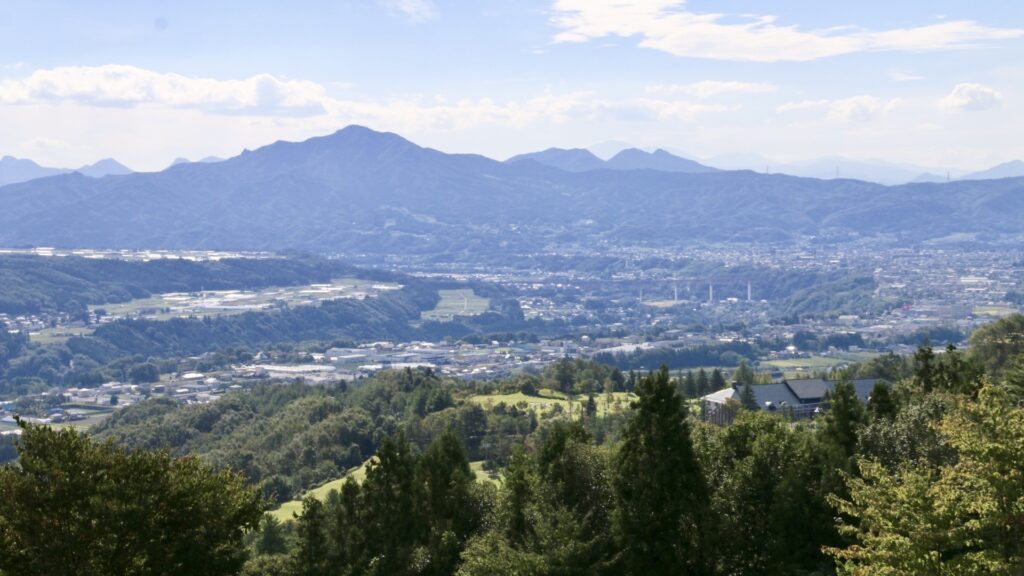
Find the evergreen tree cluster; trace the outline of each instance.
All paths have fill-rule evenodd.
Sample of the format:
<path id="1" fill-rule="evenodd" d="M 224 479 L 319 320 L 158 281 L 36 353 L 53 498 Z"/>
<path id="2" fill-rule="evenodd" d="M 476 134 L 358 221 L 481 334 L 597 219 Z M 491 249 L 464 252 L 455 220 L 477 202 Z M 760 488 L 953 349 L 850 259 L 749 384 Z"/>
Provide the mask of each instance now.
<path id="1" fill-rule="evenodd" d="M 153 404 L 123 413 L 106 431 L 145 435 L 146 422 L 161 421 L 153 447 L 187 429 L 194 446 L 215 445 L 219 432 L 308 401 L 307 411 L 290 413 L 294 428 L 269 428 L 270 418 L 254 425 L 280 440 L 291 462 L 316 462 L 333 443 L 334 430 L 318 423 L 359 409 L 369 425 L 365 479 L 350 478 L 323 500 L 305 497 L 301 512 L 284 524 L 265 516 L 263 495 L 234 473 L 207 468 L 185 448 L 176 453 L 125 450 L 112 443 L 95 443 L 73 432 L 26 427 L 19 464 L 0 467 L 0 574 L 153 574 L 404 574 L 851 575 L 877 574 L 1018 575 L 1024 566 L 1024 324 L 1012 316 L 975 334 L 976 348 L 938 353 L 923 345 L 914 358 L 899 362 L 885 356 L 869 366 L 852 368 L 831 391 L 825 416 L 795 423 L 761 410 L 741 410 L 727 427 L 700 422 L 684 398 L 687 377 L 673 380 L 668 369 L 628 376 L 570 360 L 541 377 L 574 390 L 590 378 L 622 379 L 636 394 L 616 434 L 599 434 L 595 422 L 620 416 L 579 413 L 536 418 L 526 406 L 469 407 L 455 387 L 426 372 L 400 371 L 334 396 L 282 386 L 247 407 L 182 409 Z M 847 378 L 864 370 L 901 373 L 896 382 L 878 384 L 864 404 Z M 490 440 L 506 437 L 508 450 L 489 480 L 477 477 L 469 462 L 489 458 Z M 290 445 L 285 438 L 309 428 L 324 433 Z M 236 436 L 206 455 L 230 453 L 244 437 Z M 732 375 L 745 386 L 754 386 L 745 368 Z"/>

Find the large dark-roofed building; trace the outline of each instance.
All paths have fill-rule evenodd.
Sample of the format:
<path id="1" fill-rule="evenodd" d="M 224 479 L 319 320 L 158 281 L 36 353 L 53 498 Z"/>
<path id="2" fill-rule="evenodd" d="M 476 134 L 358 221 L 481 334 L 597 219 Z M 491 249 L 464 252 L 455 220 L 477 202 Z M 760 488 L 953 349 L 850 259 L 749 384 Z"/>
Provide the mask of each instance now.
<path id="1" fill-rule="evenodd" d="M 755 385 L 751 387 L 759 408 L 764 411 L 784 414 L 794 419 L 812 418 L 825 412 L 829 407 L 827 397 L 837 382 L 818 379 L 787 380 L 774 384 Z M 706 420 L 720 424 L 728 424 L 735 416 L 742 392 L 742 386 L 735 385 L 700 398 Z M 854 390 L 862 402 L 866 402 L 877 380 L 872 379 L 853 380 Z"/>

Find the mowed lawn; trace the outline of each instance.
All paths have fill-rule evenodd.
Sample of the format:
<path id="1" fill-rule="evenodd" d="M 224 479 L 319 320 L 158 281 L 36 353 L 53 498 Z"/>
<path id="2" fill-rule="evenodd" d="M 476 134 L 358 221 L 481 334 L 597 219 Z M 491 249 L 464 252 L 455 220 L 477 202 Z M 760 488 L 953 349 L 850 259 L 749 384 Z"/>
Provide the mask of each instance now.
<path id="1" fill-rule="evenodd" d="M 486 394 L 470 396 L 468 401 L 478 404 L 485 408 L 491 408 L 501 403 L 511 406 L 523 407 L 540 412 L 549 410 L 556 405 L 560 405 L 564 413 L 568 413 L 569 407 L 569 401 L 564 394 L 547 389 L 541 389 L 538 396 L 527 395 L 520 392 L 505 394 Z M 629 402 L 637 398 L 634 394 L 623 392 L 612 393 L 610 398 L 604 392 L 594 394 L 599 416 L 603 416 L 608 413 L 628 408 Z M 583 406 L 587 399 L 585 395 L 577 395 L 573 397 L 572 409 L 574 417 L 582 413 Z"/>
<path id="2" fill-rule="evenodd" d="M 421 313 L 421 320 L 450 320 L 457 316 L 471 316 L 486 313 L 491 300 L 476 295 L 472 289 L 438 289 L 440 300 L 435 308 Z"/>

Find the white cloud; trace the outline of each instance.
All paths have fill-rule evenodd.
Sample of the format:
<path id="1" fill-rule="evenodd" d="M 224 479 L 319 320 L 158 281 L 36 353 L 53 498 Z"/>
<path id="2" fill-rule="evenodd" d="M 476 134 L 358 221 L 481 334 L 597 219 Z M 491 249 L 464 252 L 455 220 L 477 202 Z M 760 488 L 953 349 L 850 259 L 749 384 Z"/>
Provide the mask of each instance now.
<path id="1" fill-rule="evenodd" d="M 883 100 L 873 95 L 860 95 L 841 99 L 833 99 L 807 100 L 787 103 L 777 107 L 776 111 L 782 113 L 814 109 L 822 109 L 826 111 L 826 118 L 831 121 L 844 123 L 868 121 L 880 115 L 886 114 L 899 107 L 904 103 L 898 98 Z"/>
<path id="2" fill-rule="evenodd" d="M 1024 36 L 1024 30 L 986 27 L 967 20 L 943 22 L 916 27 L 875 32 L 846 27 L 804 31 L 794 25 L 779 25 L 774 15 L 727 15 L 719 13 L 698 13 L 685 10 L 686 0 L 554 0 L 553 24 L 562 30 L 554 36 L 555 42 L 581 42 L 610 36 L 641 37 L 638 45 L 680 56 L 714 59 L 769 62 L 782 61 L 807 61 L 833 56 L 869 51 L 921 51 L 965 47 L 998 40 Z"/>
<path id="3" fill-rule="evenodd" d="M 65 106 L 73 105 L 97 108 L 154 108 L 195 110 L 209 115 L 234 115 L 255 118 L 306 117 L 342 124 L 357 122 L 399 130 L 457 130 L 486 125 L 521 127 L 537 122 L 563 123 L 573 118 L 596 120 L 609 115 L 634 118 L 655 117 L 663 119 L 691 120 L 701 113 L 728 110 L 724 106 L 694 102 L 671 97 L 659 98 L 642 97 L 613 100 L 600 99 L 590 92 L 548 93 L 516 100 L 497 101 L 490 98 L 447 100 L 443 98 L 424 99 L 420 97 L 381 99 L 338 98 L 330 95 L 324 85 L 308 81 L 282 80 L 265 73 L 242 80 L 222 80 L 156 72 L 131 66 L 105 65 L 94 67 L 66 67 L 38 70 L 21 80 L 0 80 L 0 104 Z M 764 90 L 761 85 L 736 83 L 698 83 L 681 90 L 700 99 L 728 91 Z M 349 85 L 332 83 L 335 87 Z"/>
<path id="4" fill-rule="evenodd" d="M 725 94 L 749 94 L 773 92 L 779 88 L 775 85 L 767 83 L 732 81 L 715 81 L 710 80 L 686 84 L 653 85 L 646 88 L 647 93 L 660 94 L 686 95 L 701 99 L 708 99 Z"/>
<path id="5" fill-rule="evenodd" d="M 437 16 L 437 11 L 434 3 L 430 0 L 381 0 L 381 2 L 392 14 L 402 16 L 413 21 L 423 21 L 432 19 Z"/>
<path id="6" fill-rule="evenodd" d="M 244 80 L 220 80 L 190 77 L 171 73 L 161 73 L 130 66 L 112 64 L 93 67 L 65 67 L 37 70 L 23 80 L 0 80 L 0 103 L 11 104 L 71 102 L 97 106 L 128 107 L 155 105 L 173 107 L 198 108 L 217 113 L 238 113 L 315 114 L 323 113 L 327 98 L 325 89 L 316 83 L 305 81 L 281 80 L 267 74 L 260 74 Z"/>
<path id="7" fill-rule="evenodd" d="M 985 111 L 1001 106 L 1003 98 L 1002 94 L 993 88 L 981 84 L 971 83 L 960 83 L 955 86 L 951 93 L 939 101 L 940 107 L 950 110 L 961 111 Z"/>

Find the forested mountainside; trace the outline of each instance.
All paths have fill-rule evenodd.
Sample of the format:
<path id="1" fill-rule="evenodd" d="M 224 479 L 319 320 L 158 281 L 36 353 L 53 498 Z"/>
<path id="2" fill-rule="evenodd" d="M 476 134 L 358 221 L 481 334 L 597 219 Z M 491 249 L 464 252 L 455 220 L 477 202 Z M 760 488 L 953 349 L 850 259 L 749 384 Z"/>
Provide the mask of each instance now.
<path id="1" fill-rule="evenodd" d="M 296 143 L 278 142 L 222 162 L 179 164 L 161 172 L 92 179 L 74 173 L 0 188 L 0 245 L 40 245 L 139 248 L 297 249 L 385 254 L 447 255 L 453 258 L 487 259 L 554 246 L 613 245 L 673 246 L 694 241 L 784 241 L 812 237 L 827 242 L 879 236 L 897 243 L 910 243 L 956 235 L 978 241 L 1016 238 L 1022 231 L 1017 215 L 1024 207 L 1024 179 L 928 183 L 889 187 L 853 180 L 821 180 L 748 172 L 683 173 L 654 170 L 599 170 L 568 172 L 533 162 L 502 163 L 477 155 L 448 154 L 415 145 L 397 135 L 351 126 L 331 135 Z"/>

